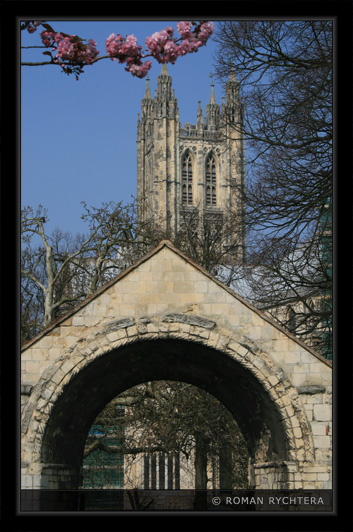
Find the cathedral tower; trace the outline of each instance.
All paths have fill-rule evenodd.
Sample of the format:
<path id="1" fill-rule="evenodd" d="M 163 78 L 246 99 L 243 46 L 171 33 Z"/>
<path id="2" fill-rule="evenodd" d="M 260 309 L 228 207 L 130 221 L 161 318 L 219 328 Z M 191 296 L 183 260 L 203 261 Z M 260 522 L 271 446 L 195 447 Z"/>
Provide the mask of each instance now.
<path id="1" fill-rule="evenodd" d="M 182 128 L 179 119 L 179 110 L 172 86 L 172 80 L 165 63 L 157 80 L 157 89 L 152 99 L 148 77 L 146 83 L 145 95 L 141 102 L 141 114 L 138 118 L 137 129 L 137 195 L 140 219 L 145 220 L 152 218 L 172 237 L 176 236 L 187 215 L 196 213 L 200 222 L 204 220 L 226 219 L 231 213 L 238 220 L 233 236 L 229 236 L 227 242 L 223 242 L 224 246 L 231 247 L 230 238 L 237 242 L 236 258 L 241 261 L 245 259 L 245 234 L 242 222 L 244 215 L 244 210 L 241 192 L 244 188 L 244 150 L 243 127 L 243 105 L 240 99 L 239 86 L 232 71 L 225 88 L 225 99 L 220 107 L 216 100 L 213 81 L 211 85 L 210 100 L 206 107 L 206 114 L 204 118 L 200 101 L 197 110 L 197 120 L 195 125 L 188 123 Z"/>

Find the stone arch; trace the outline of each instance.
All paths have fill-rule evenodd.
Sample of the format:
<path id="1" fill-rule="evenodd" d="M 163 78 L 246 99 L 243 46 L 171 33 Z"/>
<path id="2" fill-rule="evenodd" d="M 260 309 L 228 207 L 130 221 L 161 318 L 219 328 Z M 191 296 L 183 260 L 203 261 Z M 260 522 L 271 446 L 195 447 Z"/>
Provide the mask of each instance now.
<path id="1" fill-rule="evenodd" d="M 221 333 L 214 322 L 203 317 L 172 314 L 161 316 L 115 320 L 70 348 L 45 371 L 33 391 L 23 417 L 23 430 L 26 434 L 25 447 L 32 452 L 32 463 L 36 463 L 43 487 L 77 487 L 79 480 L 79 471 L 85 438 L 93 419 L 114 396 L 128 388 L 145 381 L 162 379 L 188 382 L 205 389 L 217 397 L 234 415 L 247 441 L 253 468 L 252 486 L 287 488 L 287 465 L 313 460 L 313 445 L 307 420 L 297 392 L 283 372 L 275 369 L 269 356 L 254 346 L 238 342 L 234 335 L 225 330 Z M 272 480 L 266 484 L 262 479 L 270 474 Z M 298 479 L 300 469 L 295 465 Z"/>

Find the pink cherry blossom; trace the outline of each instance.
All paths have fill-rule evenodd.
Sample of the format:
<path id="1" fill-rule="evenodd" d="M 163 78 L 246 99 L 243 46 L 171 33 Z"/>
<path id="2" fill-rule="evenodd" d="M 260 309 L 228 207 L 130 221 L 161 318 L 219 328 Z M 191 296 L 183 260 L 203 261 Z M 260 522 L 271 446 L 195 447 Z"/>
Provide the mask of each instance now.
<path id="1" fill-rule="evenodd" d="M 139 65 L 133 64 L 125 68 L 128 71 L 134 76 L 139 77 L 137 78 L 142 78 L 146 76 L 152 65 L 152 61 L 146 61 L 146 62 Z"/>
<path id="2" fill-rule="evenodd" d="M 184 39 L 181 43 L 179 47 L 179 52 L 180 56 L 186 55 L 186 54 L 191 52 L 191 43 L 186 39 Z"/>
<path id="3" fill-rule="evenodd" d="M 123 41 L 123 40 L 122 36 L 118 34 L 116 37 L 114 33 L 112 33 L 106 40 L 106 49 L 108 54 L 111 58 L 114 61 L 118 53 L 118 51 Z"/>
<path id="4" fill-rule="evenodd" d="M 198 35 L 198 39 L 203 43 L 207 43 L 206 42 L 213 33 L 214 31 L 214 26 L 212 22 L 206 22 L 201 25 L 201 30 Z"/>
<path id="5" fill-rule="evenodd" d="M 141 49 L 137 44 L 137 40 L 134 35 L 130 35 L 125 39 L 120 35 L 115 35 L 113 32 L 106 40 L 106 47 L 108 55 L 110 56 L 112 60 L 117 59 L 119 63 L 124 63 L 127 57 L 139 56 Z"/>
<path id="6" fill-rule="evenodd" d="M 74 53 L 74 46 L 69 37 L 65 37 L 65 38 L 61 40 L 58 44 L 57 51 L 57 56 L 61 58 L 63 60 L 67 60 L 69 61 L 73 59 Z"/>
<path id="7" fill-rule="evenodd" d="M 146 46 L 151 55 L 160 63 L 165 63 L 170 62 L 174 63 L 179 56 L 179 48 L 172 37 L 174 32 L 172 28 L 169 27 L 159 32 L 155 32 L 151 37 L 147 37 L 145 41 Z"/>
<path id="8" fill-rule="evenodd" d="M 151 54 L 157 54 L 161 52 L 162 48 L 160 41 L 160 34 L 159 32 L 155 32 L 152 36 L 148 37 L 146 37 L 145 42 L 146 45 Z"/>
<path id="9" fill-rule="evenodd" d="M 86 56 L 85 60 L 86 64 L 88 64 L 95 60 L 99 54 L 99 52 L 96 47 L 98 45 L 97 44 L 93 39 L 89 39 L 88 44 L 86 51 Z"/>
<path id="10" fill-rule="evenodd" d="M 191 31 L 192 23 L 187 21 L 181 21 L 177 23 L 177 30 L 183 39 L 189 39 L 191 36 Z"/>
<path id="11" fill-rule="evenodd" d="M 99 53 L 96 47 L 96 42 L 92 39 L 89 40 L 87 45 L 83 43 L 80 39 L 76 39 L 75 36 L 68 36 L 64 37 L 61 33 L 56 33 L 53 40 L 53 44 L 57 44 L 57 48 L 52 48 L 52 50 L 57 50 L 54 62 L 58 62 L 59 59 L 72 63 L 84 64 L 91 64 L 97 57 Z"/>
<path id="12" fill-rule="evenodd" d="M 146 46 L 149 52 L 158 62 L 163 63 L 171 62 L 173 64 L 178 57 L 185 55 L 189 53 L 197 52 L 200 47 L 205 45 L 214 30 L 213 22 L 206 22 L 198 25 L 190 22 L 182 21 L 177 24 L 178 33 L 183 37 L 180 45 L 177 44 L 177 40 L 173 38 L 173 29 L 169 27 L 159 32 L 155 32 L 151 37 L 147 37 L 145 41 Z M 193 24 L 196 28 L 192 31 Z"/>
<path id="13" fill-rule="evenodd" d="M 37 29 L 37 28 L 41 23 L 41 21 L 31 21 L 27 27 L 27 31 L 30 33 L 34 33 Z"/>
<path id="14" fill-rule="evenodd" d="M 176 60 L 180 55 L 180 47 L 178 46 L 173 42 L 172 41 L 168 41 L 165 45 L 164 50 L 165 55 L 164 55 L 162 63 L 163 62 L 170 62 L 174 64 Z"/>
<path id="15" fill-rule="evenodd" d="M 138 45 L 136 37 L 133 35 L 128 35 L 125 39 L 120 35 L 111 34 L 106 40 L 106 47 L 109 57 L 113 60 L 117 59 L 119 63 L 126 63 L 126 70 L 136 77 L 144 77 L 150 69 L 152 64 L 151 61 L 142 62 L 142 55 L 141 53 L 142 47 Z"/>
<path id="16" fill-rule="evenodd" d="M 57 43 L 61 42 L 62 38 L 63 40 L 63 35 L 60 33 L 56 33 L 54 37 L 55 42 Z"/>
<path id="17" fill-rule="evenodd" d="M 121 47 L 121 53 L 132 56 L 136 55 L 140 52 L 141 48 L 137 43 L 137 38 L 133 35 L 128 35 L 125 42 Z"/>
<path id="18" fill-rule="evenodd" d="M 41 34 L 41 36 L 42 42 L 44 46 L 48 47 L 52 45 L 52 42 L 50 38 L 49 33 L 48 31 L 43 31 Z"/>

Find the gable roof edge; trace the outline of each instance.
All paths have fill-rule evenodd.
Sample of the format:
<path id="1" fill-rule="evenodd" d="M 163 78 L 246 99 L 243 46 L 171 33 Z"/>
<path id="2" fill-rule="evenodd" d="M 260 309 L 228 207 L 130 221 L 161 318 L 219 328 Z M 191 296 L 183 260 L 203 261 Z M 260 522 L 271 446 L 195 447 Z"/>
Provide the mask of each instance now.
<path id="1" fill-rule="evenodd" d="M 24 343 L 21 347 L 21 351 L 25 350 L 61 323 L 83 308 L 117 282 L 118 282 L 132 271 L 138 267 L 163 248 L 168 241 L 162 241 L 158 246 L 139 259 L 132 265 L 127 268 L 115 277 L 106 283 L 89 296 L 88 296 L 76 306 L 51 322 L 41 332 L 31 339 Z"/>
<path id="2" fill-rule="evenodd" d="M 328 360 L 294 335 L 282 326 L 275 320 L 265 314 L 260 310 L 219 280 L 213 275 L 182 252 L 169 241 L 165 240 L 160 243 L 163 243 L 172 250 L 210 279 L 236 299 L 260 317 L 280 331 L 292 340 L 308 351 L 321 361 L 330 367 L 332 367 L 332 362 Z"/>
<path id="3" fill-rule="evenodd" d="M 328 360 L 287 330 L 272 318 L 268 316 L 258 309 L 229 287 L 224 284 L 213 275 L 176 247 L 168 240 L 162 240 L 157 246 L 137 261 L 104 285 L 91 295 L 86 298 L 75 307 L 52 322 L 35 337 L 27 342 L 21 347 L 21 351 L 25 350 L 58 325 L 73 315 L 76 311 L 81 309 L 100 295 L 106 290 L 122 279 L 164 248 L 165 246 L 207 277 L 256 314 L 292 340 L 308 351 L 319 360 L 332 368 L 332 362 Z"/>

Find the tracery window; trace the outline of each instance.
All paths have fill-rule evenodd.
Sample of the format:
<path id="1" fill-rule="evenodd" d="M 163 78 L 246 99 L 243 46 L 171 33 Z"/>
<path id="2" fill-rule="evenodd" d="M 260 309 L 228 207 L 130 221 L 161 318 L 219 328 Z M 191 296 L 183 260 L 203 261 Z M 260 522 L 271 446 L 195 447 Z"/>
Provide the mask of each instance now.
<path id="1" fill-rule="evenodd" d="M 215 206 L 217 203 L 216 186 L 217 182 L 216 173 L 216 161 L 214 155 L 210 154 L 207 160 L 206 165 L 206 205 L 211 206 Z"/>
<path id="2" fill-rule="evenodd" d="M 193 183 L 192 160 L 192 155 L 188 152 L 183 156 L 182 167 L 182 203 L 185 205 L 193 205 Z"/>

